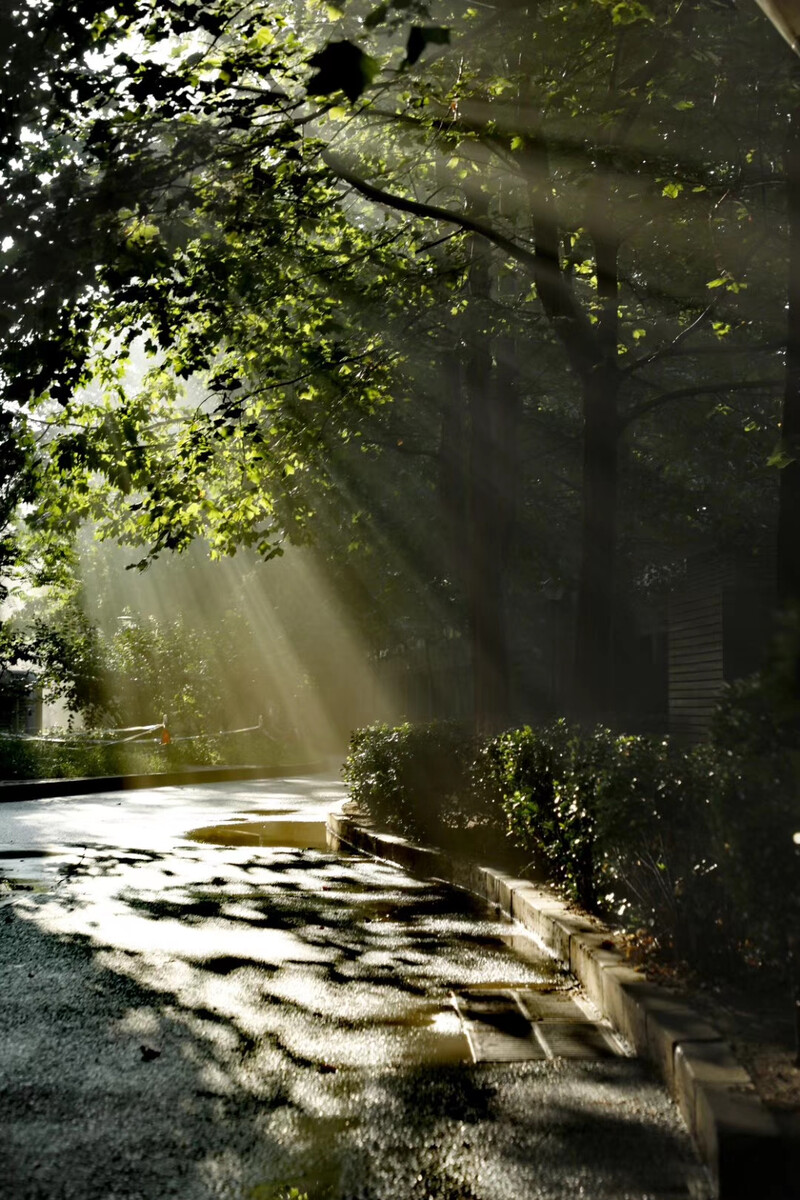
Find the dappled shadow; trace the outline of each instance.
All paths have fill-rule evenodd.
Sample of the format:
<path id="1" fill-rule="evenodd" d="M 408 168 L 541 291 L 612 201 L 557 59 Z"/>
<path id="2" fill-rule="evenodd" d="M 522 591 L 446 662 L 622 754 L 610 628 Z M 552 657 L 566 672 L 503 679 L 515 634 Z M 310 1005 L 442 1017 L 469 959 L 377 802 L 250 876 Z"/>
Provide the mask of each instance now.
<path id="1" fill-rule="evenodd" d="M 4 1065 L 10 1070 L 0 1091 L 0 1118 L 4 1195 L 11 1197 L 144 1197 L 212 1195 L 211 1176 L 196 1167 L 202 1163 L 213 1173 L 213 1164 L 230 1156 L 231 1135 L 219 1104 L 236 1111 L 237 1139 L 260 1139 L 262 1162 L 274 1160 L 276 1147 L 267 1133 L 259 1131 L 264 1112 L 291 1102 L 279 1076 L 260 1078 L 258 1088 L 248 1087 L 234 1067 L 249 1049 L 242 1039 L 224 1055 L 204 1025 L 229 1035 L 233 1030 L 218 1014 L 196 1013 L 174 1004 L 175 998 L 139 985 L 131 975 L 102 966 L 102 951 L 85 936 L 58 937 L 45 933 L 34 923 L 5 917 L 0 944 L 4 997 L 0 1018 Z M 141 1046 L 157 1049 L 157 1056 L 147 1061 Z"/>
<path id="2" fill-rule="evenodd" d="M 488 983 L 520 985 L 559 981 L 553 965 L 509 953 L 502 924 L 476 912 L 474 900 L 377 863 L 289 849 L 255 857 L 249 849 L 178 846 L 170 855 L 105 846 L 72 847 L 72 869 L 53 890 L 18 900 L 15 915 L 1 911 L 0 966 L 5 999 L 0 1026 L 9 1075 L 0 1103 L 4 1158 L 12 1167 L 10 1197 L 153 1200 L 176 1194 L 183 1200 L 269 1200 L 279 1185 L 295 1185 L 315 1200 L 503 1200 L 513 1197 L 642 1196 L 659 1192 L 688 1196 L 686 1179 L 695 1171 L 691 1149 L 663 1095 L 635 1061 L 473 1066 L 449 1002 L 450 991 Z"/>

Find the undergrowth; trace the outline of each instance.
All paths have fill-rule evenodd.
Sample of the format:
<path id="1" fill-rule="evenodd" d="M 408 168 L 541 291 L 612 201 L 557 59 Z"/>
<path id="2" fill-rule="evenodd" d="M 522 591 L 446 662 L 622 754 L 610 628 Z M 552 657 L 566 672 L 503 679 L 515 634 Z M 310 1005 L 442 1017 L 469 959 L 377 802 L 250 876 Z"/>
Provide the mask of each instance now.
<path id="1" fill-rule="evenodd" d="M 243 765 L 272 766 L 299 760 L 302 756 L 298 749 L 277 742 L 258 732 L 223 737 L 209 736 L 178 741 L 165 746 L 155 739 L 118 744 L 104 744 L 94 741 L 90 730 L 85 736 L 62 734 L 40 739 L 0 737 L 0 780 L 75 778 L 163 772 L 194 766 Z"/>

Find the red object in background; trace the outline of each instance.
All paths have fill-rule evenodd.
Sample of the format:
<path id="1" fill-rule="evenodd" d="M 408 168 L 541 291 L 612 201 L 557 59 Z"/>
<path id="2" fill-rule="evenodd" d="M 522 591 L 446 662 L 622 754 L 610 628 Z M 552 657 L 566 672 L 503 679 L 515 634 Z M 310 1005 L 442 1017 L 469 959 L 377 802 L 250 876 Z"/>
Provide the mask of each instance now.
<path id="1" fill-rule="evenodd" d="M 167 745 L 171 744 L 171 737 L 169 732 L 167 728 L 164 728 L 162 732 L 161 739 L 161 745 Z"/>

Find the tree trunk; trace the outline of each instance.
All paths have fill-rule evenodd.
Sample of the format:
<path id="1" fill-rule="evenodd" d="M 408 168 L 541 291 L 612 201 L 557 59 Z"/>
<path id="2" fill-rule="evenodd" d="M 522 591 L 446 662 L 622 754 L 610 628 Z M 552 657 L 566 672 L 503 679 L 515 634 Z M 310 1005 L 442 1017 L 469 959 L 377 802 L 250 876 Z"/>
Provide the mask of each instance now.
<path id="1" fill-rule="evenodd" d="M 516 530 L 519 488 L 523 463 L 519 436 L 522 414 L 522 393 L 519 385 L 518 348 L 515 339 L 503 338 L 496 341 L 493 387 L 493 423 L 497 452 L 495 458 L 496 482 L 499 500 L 498 527 L 498 541 L 503 574 L 506 584 L 513 556 Z"/>
<path id="2" fill-rule="evenodd" d="M 558 215 L 553 198 L 552 177 L 546 141 L 530 139 L 526 153 L 535 235 L 535 253 L 541 269 L 536 284 L 545 313 L 567 352 L 569 363 L 581 383 L 584 429 L 581 528 L 581 556 L 578 581 L 573 684 L 570 708 L 582 719 L 610 718 L 613 705 L 613 645 L 619 437 L 618 402 L 620 379 L 618 368 L 618 238 L 608 231 L 614 228 L 602 181 L 597 185 L 594 212 L 598 232 L 593 232 L 596 259 L 597 293 L 600 309 L 596 325 L 591 325 L 577 306 L 570 283 L 561 265 Z"/>
<path id="3" fill-rule="evenodd" d="M 465 371 L 462 348 L 457 345 L 444 355 L 444 381 L 437 469 L 437 495 L 441 537 L 438 541 L 439 569 L 452 627 L 461 630 L 467 627 L 466 599 L 468 550 L 470 542 L 467 488 L 467 407 L 464 377 Z M 456 648 L 464 643 L 454 643 L 451 648 L 452 653 L 446 656 L 442 674 L 435 681 L 434 718 L 462 717 L 466 698 L 460 694 L 463 690 L 463 658 Z"/>
<path id="4" fill-rule="evenodd" d="M 466 371 L 461 347 L 456 347 L 445 356 L 445 384 L 441 412 L 440 439 L 438 453 L 438 500 L 442 523 L 441 564 L 442 575 L 451 592 L 457 595 L 463 594 L 468 541 L 467 482 L 467 405 L 464 378 Z"/>
<path id="5" fill-rule="evenodd" d="M 788 329 L 785 390 L 781 424 L 782 443 L 791 461 L 780 471 L 777 549 L 777 585 L 780 605 L 783 609 L 800 606 L 800 105 L 792 113 L 787 151 L 788 213 L 790 243 L 788 293 Z"/>
<path id="6" fill-rule="evenodd" d="M 596 331 L 602 362 L 583 376 L 584 445 L 583 450 L 583 486 L 581 527 L 581 558 L 577 605 L 574 686 L 574 702 L 580 718 L 605 721 L 613 718 L 614 688 L 617 526 L 618 522 L 618 470 L 620 429 L 618 417 L 620 378 L 616 363 L 618 343 L 618 241 L 600 236 L 595 237 L 598 300 L 602 303 Z"/>
<path id="7" fill-rule="evenodd" d="M 613 669 L 613 645 L 618 494 L 618 448 L 617 403 L 618 381 L 616 371 L 597 373 L 584 382 L 584 402 L 583 492 L 581 530 L 581 563 L 578 587 L 576 626 L 574 702 L 578 715 L 585 719 L 606 720 L 612 716 L 614 690 Z"/>
<path id="8" fill-rule="evenodd" d="M 509 720 L 510 670 L 506 614 L 506 559 L 515 513 L 516 485 L 516 452 L 519 399 L 512 380 L 513 366 L 511 359 L 495 364 L 484 310 L 491 291 L 491 264 L 484 245 L 475 238 L 470 284 L 475 309 L 470 324 L 470 345 L 464 349 L 464 385 L 469 421 L 469 441 L 467 459 L 467 509 L 469 525 L 469 542 L 465 565 L 465 580 L 468 604 L 473 682 L 473 706 L 475 731 L 482 734 L 498 732 Z"/>
<path id="9" fill-rule="evenodd" d="M 470 620 L 473 662 L 475 728 L 481 734 L 495 734 L 508 723 L 510 712 L 510 661 L 506 606 L 506 583 L 508 555 L 515 515 L 515 468 L 519 398 L 511 370 L 492 365 L 488 344 L 472 357 L 469 385 L 470 413 L 470 486 L 471 548 L 469 567 Z"/>

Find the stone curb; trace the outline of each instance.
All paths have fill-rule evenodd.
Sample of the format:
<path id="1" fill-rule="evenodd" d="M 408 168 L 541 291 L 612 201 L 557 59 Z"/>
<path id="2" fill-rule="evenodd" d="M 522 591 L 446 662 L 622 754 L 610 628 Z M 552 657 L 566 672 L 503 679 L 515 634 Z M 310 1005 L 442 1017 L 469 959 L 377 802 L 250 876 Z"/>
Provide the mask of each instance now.
<path id="1" fill-rule="evenodd" d="M 568 908 L 559 898 L 528 881 L 427 847 L 417 846 L 403 838 L 366 828 L 344 814 L 330 813 L 327 822 L 329 844 L 335 849 L 345 845 L 424 875 L 435 877 L 474 893 L 529 929 L 536 939 L 576 976 L 591 1000 L 639 1055 L 648 1059 L 660 1074 L 677 1104 L 703 1161 L 708 1165 L 718 1200 L 788 1200 L 798 1192 L 791 1190 L 780 1135 L 775 1119 L 760 1099 L 747 1072 L 736 1061 L 729 1045 L 715 1028 L 664 988 L 652 983 L 630 965 L 614 943 L 614 934 L 597 920 Z"/>
<path id="2" fill-rule="evenodd" d="M 276 767 L 243 766 L 237 767 L 203 767 L 163 772 L 65 779 L 0 781 L 0 804 L 4 803 L 93 794 L 102 792 L 233 781 L 279 778 L 301 774 L 315 774 L 325 769 L 322 763 L 302 763 Z"/>

